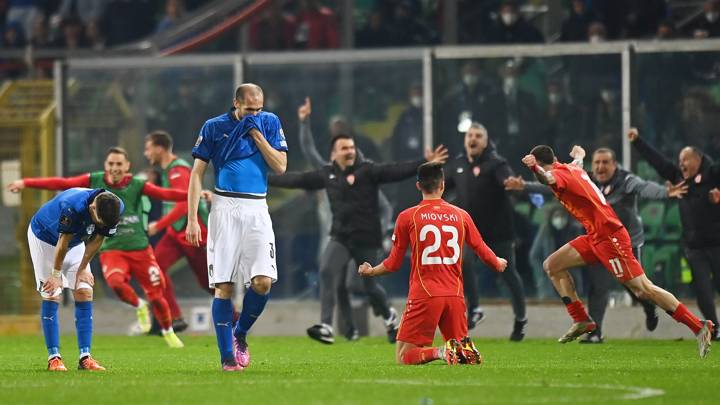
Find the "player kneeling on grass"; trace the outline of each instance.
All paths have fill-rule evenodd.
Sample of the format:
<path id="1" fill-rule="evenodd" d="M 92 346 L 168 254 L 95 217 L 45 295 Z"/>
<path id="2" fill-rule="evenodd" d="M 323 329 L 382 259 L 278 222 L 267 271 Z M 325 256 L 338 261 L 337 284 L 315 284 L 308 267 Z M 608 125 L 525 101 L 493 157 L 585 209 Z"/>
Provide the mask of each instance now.
<path id="1" fill-rule="evenodd" d="M 32 218 L 28 233 L 28 241 L 38 290 L 42 295 L 41 322 L 49 355 L 48 362 L 48 371 L 67 371 L 59 352 L 59 333 L 58 308 L 63 287 L 74 289 L 75 309 L 75 319 L 80 357 L 78 368 L 82 370 L 101 371 L 106 370 L 92 358 L 90 352 L 92 333 L 92 304 L 94 279 L 89 266 L 89 262 L 99 250 L 105 237 L 111 237 L 116 233 L 118 221 L 124 210 L 124 205 L 118 197 L 103 189 L 72 188 L 59 194 L 41 207 Z"/>
<path id="2" fill-rule="evenodd" d="M 389 257 L 376 267 L 364 262 L 359 268 L 361 276 L 375 276 L 399 270 L 408 245 L 412 248 L 410 283 L 407 304 L 398 330 L 396 357 L 397 362 L 403 364 L 421 364 L 440 359 L 450 365 L 459 364 L 482 364 L 482 357 L 468 336 L 462 269 L 463 246 L 466 242 L 487 265 L 499 272 L 505 271 L 507 260 L 497 257 L 485 243 L 475 225 L 467 212 L 442 200 L 445 185 L 442 163 L 429 162 L 419 166 L 416 186 L 422 192 L 423 200 L 417 205 L 405 210 L 398 216 L 393 236 L 393 246 Z M 439 347 L 430 347 L 438 326 L 446 343 Z"/>
<path id="3" fill-rule="evenodd" d="M 701 321 L 669 292 L 653 284 L 647 277 L 634 255 L 629 234 L 604 196 L 581 167 L 585 152 L 580 146 L 574 146 L 570 154 L 574 161 L 568 165 L 559 163 L 552 149 L 544 144 L 536 147 L 522 159 L 523 163 L 534 172 L 538 181 L 549 186 L 562 205 L 583 225 L 587 233 L 569 242 L 553 253 L 543 262 L 543 267 L 560 296 L 573 320 L 571 328 L 559 339 L 559 343 L 566 343 L 596 329 L 597 325 L 588 315 L 576 292 L 573 280 L 568 270 L 575 267 L 600 263 L 640 299 L 649 301 L 662 308 L 678 322 L 685 324 L 696 335 L 700 358 L 705 357 L 710 349 L 713 321 Z"/>

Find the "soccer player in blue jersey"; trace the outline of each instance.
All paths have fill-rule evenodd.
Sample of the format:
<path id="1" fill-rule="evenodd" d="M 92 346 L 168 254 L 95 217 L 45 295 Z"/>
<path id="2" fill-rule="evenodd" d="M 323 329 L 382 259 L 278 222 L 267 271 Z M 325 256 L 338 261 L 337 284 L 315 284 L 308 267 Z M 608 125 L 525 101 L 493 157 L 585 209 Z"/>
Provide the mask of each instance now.
<path id="1" fill-rule="evenodd" d="M 277 280 L 274 233 L 266 201 L 268 171 L 283 174 L 287 166 L 287 145 L 278 116 L 263 110 L 263 92 L 259 86 L 247 83 L 239 86 L 236 90 L 232 109 L 227 113 L 205 121 L 192 153 L 195 159 L 191 173 L 188 194 L 188 220 L 185 237 L 192 245 L 199 246 L 201 239 L 201 230 L 197 215 L 202 179 L 209 162 L 213 163 L 215 178 L 215 194 L 208 224 L 207 245 L 209 285 L 215 289 L 212 312 L 223 371 L 240 371 L 249 366 L 250 358 L 246 337 L 250 328 L 263 311 L 268 299 L 271 284 Z M 239 318 L 233 326 L 233 304 L 231 300 L 236 282 L 247 288 Z"/>
<path id="2" fill-rule="evenodd" d="M 102 189 L 72 188 L 59 194 L 40 208 L 32 218 L 28 231 L 28 242 L 38 290 L 42 296 L 41 321 L 48 353 L 48 371 L 67 371 L 59 351 L 59 332 L 58 309 L 63 287 L 74 290 L 76 328 L 80 357 L 78 369 L 102 372 L 106 369 L 93 359 L 90 353 L 92 333 L 92 304 L 94 279 L 89 266 L 90 261 L 100 249 L 105 237 L 111 237 L 116 233 L 118 221 L 124 210 L 124 206 L 120 199 L 112 193 Z"/>

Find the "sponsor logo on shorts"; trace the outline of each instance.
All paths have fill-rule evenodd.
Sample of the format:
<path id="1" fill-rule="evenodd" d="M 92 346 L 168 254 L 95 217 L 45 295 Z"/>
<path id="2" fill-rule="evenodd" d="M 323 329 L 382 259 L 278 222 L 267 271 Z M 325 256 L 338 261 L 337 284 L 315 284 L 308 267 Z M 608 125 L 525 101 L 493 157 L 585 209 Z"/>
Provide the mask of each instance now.
<path id="1" fill-rule="evenodd" d="M 211 278 L 213 275 L 213 264 L 210 264 L 209 266 L 208 273 Z"/>

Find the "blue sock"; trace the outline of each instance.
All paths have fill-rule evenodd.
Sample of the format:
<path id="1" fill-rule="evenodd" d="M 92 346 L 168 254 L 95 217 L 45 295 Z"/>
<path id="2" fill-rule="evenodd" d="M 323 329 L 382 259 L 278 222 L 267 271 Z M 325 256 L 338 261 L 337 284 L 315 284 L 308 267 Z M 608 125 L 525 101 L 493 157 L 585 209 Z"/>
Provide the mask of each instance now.
<path id="1" fill-rule="evenodd" d="M 59 330 L 58 309 L 59 305 L 57 302 L 44 300 L 43 299 L 41 307 L 41 322 L 49 357 L 59 355 Z"/>
<path id="2" fill-rule="evenodd" d="M 79 351 L 80 353 L 80 359 L 90 354 L 93 325 L 92 327 L 92 316 L 93 312 L 92 301 L 86 301 L 84 302 L 75 302 L 75 320 Z"/>
<path id="3" fill-rule="evenodd" d="M 263 311 L 269 298 L 269 294 L 263 295 L 257 293 L 251 288 L 249 288 L 244 296 L 243 305 L 234 333 L 238 339 L 244 339 L 246 336 L 249 330 Z"/>
<path id="4" fill-rule="evenodd" d="M 232 359 L 234 358 L 233 351 L 232 334 L 233 312 L 233 305 L 231 299 L 226 299 L 214 298 L 212 305 L 212 311 L 213 321 L 216 333 L 218 348 L 221 356 L 221 360 Z"/>

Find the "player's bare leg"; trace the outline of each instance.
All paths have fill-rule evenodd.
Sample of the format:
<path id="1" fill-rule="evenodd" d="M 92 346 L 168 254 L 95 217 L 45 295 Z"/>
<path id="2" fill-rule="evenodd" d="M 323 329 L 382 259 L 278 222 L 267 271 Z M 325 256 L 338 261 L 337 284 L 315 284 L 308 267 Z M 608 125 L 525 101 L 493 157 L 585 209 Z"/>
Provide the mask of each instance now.
<path id="1" fill-rule="evenodd" d="M 712 338 L 713 326 L 713 322 L 708 320 L 702 321 L 689 311 L 687 307 L 683 304 L 671 293 L 657 286 L 643 274 L 624 283 L 639 299 L 646 300 L 654 303 L 658 306 L 663 309 L 677 321 L 682 323 L 690 328 L 697 338 L 699 356 L 703 358 L 709 353 Z"/>
<path id="2" fill-rule="evenodd" d="M 449 365 L 458 365 L 458 359 L 457 352 L 460 348 L 460 344 L 456 339 L 451 339 L 442 346 L 436 347 L 419 346 L 411 343 L 398 340 L 396 343 L 396 360 L 398 364 L 409 365 L 416 365 L 423 364 L 437 360 L 443 360 Z"/>
<path id="3" fill-rule="evenodd" d="M 235 360 L 241 367 L 245 368 L 249 366 L 250 362 L 250 354 L 246 338 L 248 331 L 263 311 L 269 297 L 269 293 L 272 285 L 272 278 L 259 275 L 252 278 L 250 286 L 245 295 L 241 312 L 234 330 L 233 339 Z"/>
<path id="4" fill-rule="evenodd" d="M 234 291 L 234 284 L 229 282 L 224 283 L 215 283 L 215 297 L 212 308 L 213 317 L 213 321 L 215 328 L 218 347 L 221 357 L 222 369 L 225 371 L 242 371 L 243 367 L 238 364 L 235 359 L 233 339 L 233 309 L 232 298 Z"/>
<path id="5" fill-rule="evenodd" d="M 566 343 L 571 341 L 586 333 L 592 332 L 596 328 L 596 324 L 592 321 L 577 294 L 573 279 L 569 272 L 569 269 L 586 264 L 579 252 L 568 243 L 564 245 L 548 257 L 543 264 L 544 269 L 561 298 L 574 322 L 568 331 L 557 340 L 561 343 Z"/>

